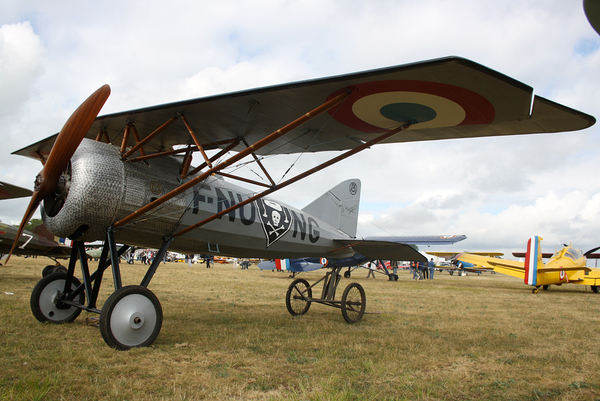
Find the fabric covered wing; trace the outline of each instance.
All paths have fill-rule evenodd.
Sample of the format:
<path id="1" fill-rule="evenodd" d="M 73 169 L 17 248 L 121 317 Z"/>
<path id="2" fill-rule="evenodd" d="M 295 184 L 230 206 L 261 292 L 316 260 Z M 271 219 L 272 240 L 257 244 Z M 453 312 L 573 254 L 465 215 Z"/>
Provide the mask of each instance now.
<path id="1" fill-rule="evenodd" d="M 31 196 L 33 192 L 31 190 L 13 185 L 5 182 L 0 182 L 0 199 L 11 199 L 16 198 L 27 197 Z"/>
<path id="2" fill-rule="evenodd" d="M 584 129 L 594 124 L 593 117 L 534 95 L 531 87 L 472 61 L 455 57 L 434 60 L 346 75 L 280 85 L 122 112 L 98 117 L 86 136 L 94 139 L 101 130 L 105 130 L 113 144 L 120 146 L 125 127 L 129 121 L 134 125 L 141 140 L 173 117 L 183 114 L 203 147 L 225 148 L 224 141 L 243 137 L 249 144 L 253 144 L 340 93 L 350 91 L 350 95 L 343 103 L 285 135 L 257 152 L 261 154 L 282 154 L 350 149 L 390 129 L 408 122 L 415 123 L 408 130 L 391 138 L 387 142 L 404 142 L 519 134 L 560 132 Z M 183 120 L 179 118 L 143 147 L 147 154 L 191 143 L 190 136 Z M 54 141 L 54 136 L 13 153 L 37 158 L 35 151 L 47 156 Z M 246 146 L 241 142 L 234 150 L 242 150 Z M 134 142 L 130 137 L 128 144 L 133 146 Z"/>

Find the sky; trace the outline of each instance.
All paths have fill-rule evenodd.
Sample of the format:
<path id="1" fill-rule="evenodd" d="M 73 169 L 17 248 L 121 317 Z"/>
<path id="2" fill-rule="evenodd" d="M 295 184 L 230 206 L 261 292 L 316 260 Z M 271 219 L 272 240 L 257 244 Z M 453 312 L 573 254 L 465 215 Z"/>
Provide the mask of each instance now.
<path id="1" fill-rule="evenodd" d="M 103 84 L 109 84 L 113 91 L 101 114 L 282 83 L 337 75 L 455 55 L 473 60 L 533 87 L 536 94 L 599 118 L 600 114 L 600 36 L 589 26 L 580 0 L 516 0 L 492 1 L 470 0 L 380 0 L 368 1 L 340 0 L 167 1 L 0 0 L 0 180 L 31 189 L 42 164 L 10 153 L 59 131 L 68 117 L 88 95 Z M 537 234 L 543 238 L 542 249 L 548 253 L 566 242 L 585 251 L 600 245 L 600 123 L 586 130 L 570 133 L 436 141 L 376 146 L 272 195 L 299 209 L 344 179 L 357 178 L 362 182 L 359 236 L 463 234 L 468 238 L 459 244 L 431 250 L 510 251 L 524 250 L 527 239 Z M 302 170 L 332 156 L 328 153 L 269 159 L 269 166 L 281 175 L 293 161 Z M 0 206 L 0 221 L 18 225 L 29 200 L 4 200 Z"/>

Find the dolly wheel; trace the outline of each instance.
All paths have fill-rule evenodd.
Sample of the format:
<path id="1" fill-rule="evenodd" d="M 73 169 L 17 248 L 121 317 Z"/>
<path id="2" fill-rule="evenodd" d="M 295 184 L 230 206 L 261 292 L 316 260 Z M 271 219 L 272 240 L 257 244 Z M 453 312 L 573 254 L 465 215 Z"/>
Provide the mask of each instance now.
<path id="1" fill-rule="evenodd" d="M 355 323 L 360 321 L 364 314 L 366 306 L 366 298 L 364 289 L 359 283 L 350 283 L 345 289 L 342 296 L 341 307 L 342 314 L 347 323 Z"/>
<path id="2" fill-rule="evenodd" d="M 286 306 L 288 311 L 292 316 L 303 315 L 310 309 L 311 302 L 306 300 L 312 298 L 312 291 L 308 282 L 304 279 L 295 279 L 290 285 L 286 294 Z"/>

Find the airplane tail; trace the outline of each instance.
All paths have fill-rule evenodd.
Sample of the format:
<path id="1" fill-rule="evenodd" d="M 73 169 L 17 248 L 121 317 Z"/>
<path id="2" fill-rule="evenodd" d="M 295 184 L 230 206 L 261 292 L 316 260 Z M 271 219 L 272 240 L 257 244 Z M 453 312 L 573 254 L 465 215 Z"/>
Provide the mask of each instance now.
<path id="1" fill-rule="evenodd" d="M 277 259 L 275 260 L 276 270 L 281 271 L 289 271 L 290 269 L 290 259 Z"/>
<path id="2" fill-rule="evenodd" d="M 528 285 L 537 286 L 537 280 L 538 266 L 543 266 L 542 255 L 541 249 L 540 242 L 542 238 L 538 236 L 534 236 L 528 240 L 527 247 L 527 251 L 525 257 L 525 270 L 524 283 Z"/>
<path id="3" fill-rule="evenodd" d="M 357 229 L 361 184 L 359 179 L 351 179 L 342 182 L 330 190 L 301 210 L 318 218 L 343 232 L 351 237 L 355 237 Z"/>

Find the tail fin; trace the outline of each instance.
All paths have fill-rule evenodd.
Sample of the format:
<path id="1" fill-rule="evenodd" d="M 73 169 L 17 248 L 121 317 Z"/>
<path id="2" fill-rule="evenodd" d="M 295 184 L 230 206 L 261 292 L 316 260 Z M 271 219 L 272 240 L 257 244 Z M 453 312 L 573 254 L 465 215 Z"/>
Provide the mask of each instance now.
<path id="1" fill-rule="evenodd" d="M 289 271 L 290 269 L 290 260 L 288 259 L 277 259 L 275 260 L 276 266 L 276 270 L 281 271 Z"/>
<path id="2" fill-rule="evenodd" d="M 357 179 L 351 179 L 342 182 L 330 190 L 301 210 L 318 218 L 343 232 L 352 238 L 356 236 L 360 198 L 361 182 Z"/>
<path id="3" fill-rule="evenodd" d="M 525 270 L 524 283 L 528 285 L 537 286 L 537 280 L 538 266 L 543 266 L 542 255 L 540 244 L 542 238 L 538 236 L 534 236 L 528 240 L 527 246 L 527 250 L 525 258 Z"/>

